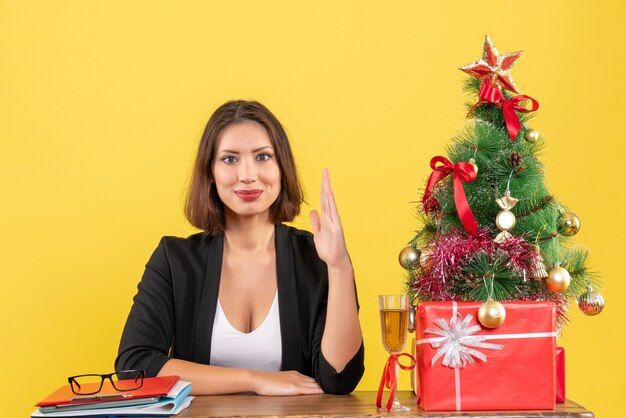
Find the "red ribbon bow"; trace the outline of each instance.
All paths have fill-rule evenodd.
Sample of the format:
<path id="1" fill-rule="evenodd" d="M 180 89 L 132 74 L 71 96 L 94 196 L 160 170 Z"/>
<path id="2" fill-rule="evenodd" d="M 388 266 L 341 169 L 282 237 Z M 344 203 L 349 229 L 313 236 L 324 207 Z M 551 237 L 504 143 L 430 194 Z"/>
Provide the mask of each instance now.
<path id="1" fill-rule="evenodd" d="M 509 136 L 512 142 L 514 142 L 518 134 L 521 127 L 521 123 L 515 111 L 526 113 L 536 111 L 539 107 L 538 101 L 526 95 L 519 95 L 506 99 L 503 94 L 501 88 L 495 86 L 490 82 L 486 80 L 481 85 L 479 92 L 479 97 L 480 101 L 473 106 L 468 113 L 468 116 L 478 105 L 486 103 L 492 103 L 502 108 L 503 113 Z M 519 104 L 529 99 L 533 106 L 529 109 Z"/>
<path id="2" fill-rule="evenodd" d="M 407 353 L 403 353 L 399 354 L 394 354 L 389 357 L 385 365 L 381 379 L 377 396 L 376 403 L 377 407 L 380 408 L 382 404 L 382 396 L 385 387 L 391 390 L 386 406 L 387 411 L 390 411 L 394 400 L 397 383 L 397 373 L 396 375 L 397 366 L 404 370 L 410 370 L 415 367 L 416 359 L 411 355 Z M 412 363 L 407 366 L 400 364 L 399 358 L 403 356 L 408 357 Z"/>
<path id="3" fill-rule="evenodd" d="M 423 204 L 427 201 L 430 196 L 432 188 L 442 179 L 446 177 L 448 174 L 453 173 L 454 185 L 454 197 L 457 210 L 460 219 L 467 232 L 471 235 L 475 235 L 478 228 L 477 223 L 467 201 L 462 182 L 473 182 L 476 178 L 476 172 L 474 168 L 470 163 L 464 162 L 459 162 L 455 164 L 443 156 L 436 156 L 431 159 L 430 165 L 433 171 L 429 178 L 423 198 Z M 438 167 L 437 163 L 442 163 Z"/>

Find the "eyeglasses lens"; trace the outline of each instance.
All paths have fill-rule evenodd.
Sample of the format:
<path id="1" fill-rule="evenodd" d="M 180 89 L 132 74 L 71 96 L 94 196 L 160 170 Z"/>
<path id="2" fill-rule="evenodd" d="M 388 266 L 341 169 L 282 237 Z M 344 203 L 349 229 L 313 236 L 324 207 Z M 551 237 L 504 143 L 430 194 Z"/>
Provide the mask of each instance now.
<path id="1" fill-rule="evenodd" d="M 73 378 L 71 382 L 72 388 L 74 393 L 84 395 L 96 393 L 100 390 L 100 388 L 102 381 L 102 377 L 99 375 L 84 375 L 82 376 L 78 376 Z"/>
<path id="2" fill-rule="evenodd" d="M 124 372 L 119 372 L 112 375 L 111 378 L 113 382 L 113 386 L 119 391 L 126 391 L 135 390 L 139 388 L 143 385 L 143 373 L 140 371 L 122 371 Z"/>

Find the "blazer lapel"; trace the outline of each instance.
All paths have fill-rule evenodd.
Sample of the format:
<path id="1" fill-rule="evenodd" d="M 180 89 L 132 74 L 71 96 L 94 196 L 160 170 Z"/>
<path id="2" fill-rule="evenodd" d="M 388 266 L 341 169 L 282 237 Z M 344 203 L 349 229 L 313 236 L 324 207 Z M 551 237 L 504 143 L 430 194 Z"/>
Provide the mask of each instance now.
<path id="1" fill-rule="evenodd" d="M 282 361 L 281 370 L 301 370 L 302 360 L 302 352 L 301 341 L 298 337 L 300 328 L 299 307 L 297 295 L 296 280 L 296 275 L 293 257 L 293 253 L 287 227 L 281 224 L 277 224 L 275 228 L 275 242 L 276 256 L 277 282 L 279 301 L 279 312 L 282 346 Z"/>
<path id="2" fill-rule="evenodd" d="M 208 250 L 204 283 L 202 289 L 202 293 L 196 322 L 194 352 L 194 360 L 199 363 L 210 364 L 210 359 L 212 332 L 218 297 L 222 266 L 223 252 L 223 234 L 217 233 L 213 238 Z"/>

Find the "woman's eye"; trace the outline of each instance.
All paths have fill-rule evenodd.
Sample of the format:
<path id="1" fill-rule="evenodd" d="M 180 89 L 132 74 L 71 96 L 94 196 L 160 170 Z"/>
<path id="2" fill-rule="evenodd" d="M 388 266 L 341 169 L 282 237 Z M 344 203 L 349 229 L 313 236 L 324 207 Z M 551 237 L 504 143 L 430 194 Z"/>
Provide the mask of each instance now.
<path id="1" fill-rule="evenodd" d="M 225 156 L 227 157 L 223 157 L 222 160 L 224 162 L 227 164 L 233 164 L 237 161 L 235 157 L 231 156 Z"/>
<path id="2" fill-rule="evenodd" d="M 258 155 L 257 156 L 257 160 L 260 161 L 266 161 L 270 159 L 271 157 L 271 155 L 266 153 L 262 153 Z"/>

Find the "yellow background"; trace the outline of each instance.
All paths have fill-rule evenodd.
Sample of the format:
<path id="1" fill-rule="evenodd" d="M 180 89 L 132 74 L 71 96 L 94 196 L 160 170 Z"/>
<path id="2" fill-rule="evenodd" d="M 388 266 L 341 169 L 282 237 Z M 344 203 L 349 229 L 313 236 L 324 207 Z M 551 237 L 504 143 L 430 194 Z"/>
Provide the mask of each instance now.
<path id="1" fill-rule="evenodd" d="M 484 35 L 489 34 L 500 52 L 526 50 L 512 71 L 520 91 L 537 99 L 542 106 L 531 124 L 548 138 L 545 154 L 546 181 L 553 193 L 580 216 L 583 227 L 575 241 L 590 249 L 592 265 L 603 276 L 607 308 L 599 317 L 585 317 L 572 305 L 571 324 L 560 341 L 567 351 L 567 395 L 602 417 L 618 417 L 624 392 L 624 282 L 624 121 L 625 7 L 621 1 L 432 2 L 415 0 L 378 2 L 350 1 L 295 2 L 291 1 L 1 1 L 0 6 L 0 249 L 2 286 L 0 304 L 2 322 L 0 366 L 4 417 L 28 416 L 34 404 L 59 386 L 73 373 L 111 371 L 122 328 L 144 265 L 162 235 L 186 236 L 194 232 L 182 215 L 184 195 L 197 143 L 209 114 L 226 99 L 260 99 L 279 117 L 289 131 L 309 203 L 294 225 L 308 229 L 308 211 L 317 206 L 321 169 L 329 166 L 357 276 L 366 349 L 366 373 L 358 389 L 376 389 L 385 355 L 380 343 L 376 294 L 402 291 L 404 275 L 396 256 L 418 227 L 413 210 L 429 172 L 429 158 L 442 154 L 451 137 L 464 123 L 463 74 L 456 68 L 480 58 Z M 400 387 L 409 388 L 407 372 Z"/>

